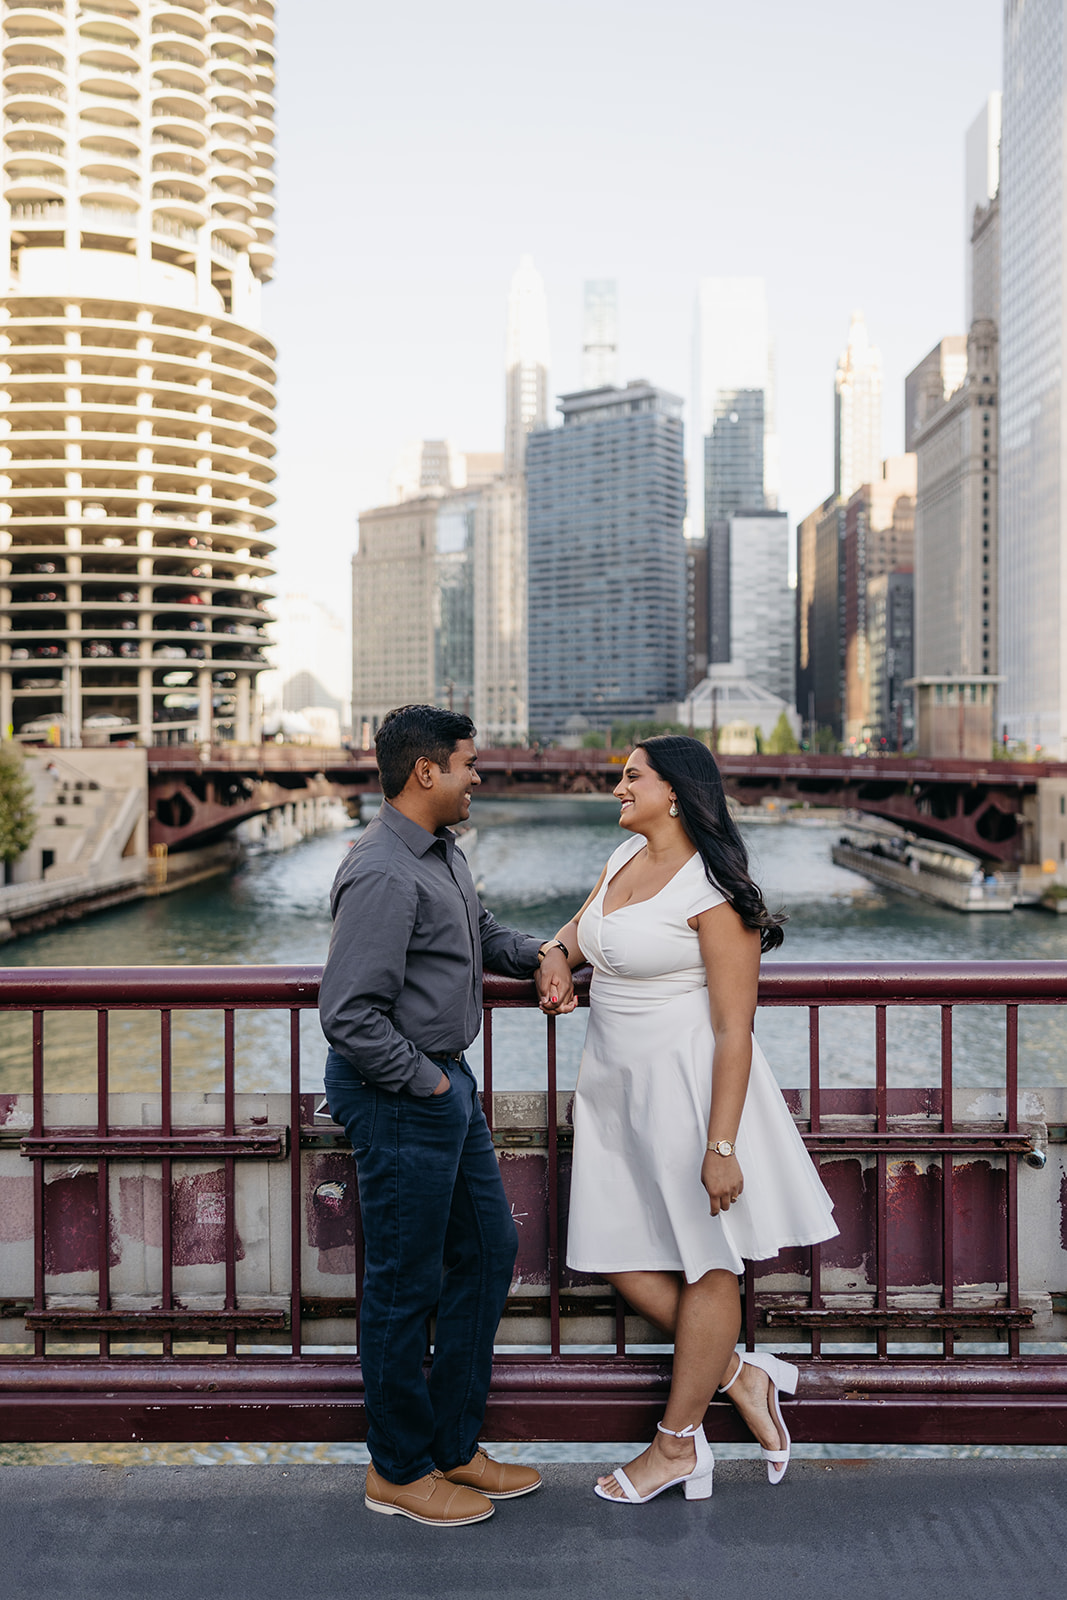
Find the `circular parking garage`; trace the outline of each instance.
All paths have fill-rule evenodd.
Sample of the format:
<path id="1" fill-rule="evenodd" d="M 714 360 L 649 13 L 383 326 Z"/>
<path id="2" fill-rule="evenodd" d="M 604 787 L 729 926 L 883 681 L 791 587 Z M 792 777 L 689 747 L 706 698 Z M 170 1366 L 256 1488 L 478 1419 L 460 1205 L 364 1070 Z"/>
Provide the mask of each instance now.
<path id="1" fill-rule="evenodd" d="M 271 622 L 275 350 L 258 329 L 260 285 L 273 265 L 273 3 L 251 0 L 239 10 L 178 0 L 164 9 L 110 7 L 89 18 L 74 0 L 54 0 L 47 9 L 7 6 L 3 20 L 4 208 L 11 274 L 0 302 L 0 735 L 65 744 L 215 742 L 258 738 L 255 687 Z"/>

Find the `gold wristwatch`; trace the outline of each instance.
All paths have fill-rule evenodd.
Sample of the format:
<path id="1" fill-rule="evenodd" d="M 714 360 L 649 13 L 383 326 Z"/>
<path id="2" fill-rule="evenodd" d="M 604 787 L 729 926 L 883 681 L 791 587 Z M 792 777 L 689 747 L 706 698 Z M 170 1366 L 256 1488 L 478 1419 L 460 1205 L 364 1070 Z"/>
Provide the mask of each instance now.
<path id="1" fill-rule="evenodd" d="M 732 1157 L 735 1153 L 735 1147 L 733 1142 L 728 1140 L 713 1141 L 707 1141 L 707 1148 L 708 1152 L 715 1153 L 723 1157 Z"/>

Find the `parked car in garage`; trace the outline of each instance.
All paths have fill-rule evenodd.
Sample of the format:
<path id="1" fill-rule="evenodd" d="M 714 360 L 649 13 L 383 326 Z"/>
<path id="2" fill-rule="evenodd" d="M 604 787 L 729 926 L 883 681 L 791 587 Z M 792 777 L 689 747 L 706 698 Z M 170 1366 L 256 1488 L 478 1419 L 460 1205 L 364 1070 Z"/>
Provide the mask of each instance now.
<path id="1" fill-rule="evenodd" d="M 53 715 L 33 719 L 22 724 L 17 730 L 16 737 L 19 741 L 33 742 L 38 741 L 42 742 L 49 741 L 56 742 L 57 738 L 61 738 L 67 725 L 67 718 L 60 712 Z"/>

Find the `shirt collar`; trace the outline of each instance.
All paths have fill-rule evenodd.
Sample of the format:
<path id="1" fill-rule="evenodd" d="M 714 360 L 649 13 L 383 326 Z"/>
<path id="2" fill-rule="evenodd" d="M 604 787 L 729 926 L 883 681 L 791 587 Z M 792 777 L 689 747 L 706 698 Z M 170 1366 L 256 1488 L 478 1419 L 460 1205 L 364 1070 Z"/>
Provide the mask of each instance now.
<path id="1" fill-rule="evenodd" d="M 379 814 L 382 820 L 411 851 L 415 855 L 421 858 L 437 843 L 443 844 L 446 859 L 450 865 L 455 842 L 455 834 L 445 826 L 435 833 L 429 832 L 390 804 L 387 800 L 383 800 Z"/>

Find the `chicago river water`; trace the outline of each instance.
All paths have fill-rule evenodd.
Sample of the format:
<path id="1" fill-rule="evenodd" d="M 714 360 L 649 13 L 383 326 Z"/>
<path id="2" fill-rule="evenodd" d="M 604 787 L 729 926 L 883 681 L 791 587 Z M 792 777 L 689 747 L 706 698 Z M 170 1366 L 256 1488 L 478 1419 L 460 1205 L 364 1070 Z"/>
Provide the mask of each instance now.
<path id="1" fill-rule="evenodd" d="M 231 879 L 220 879 L 6 945 L 3 960 L 17 966 L 321 963 L 329 945 L 329 888 L 338 865 L 359 832 L 354 827 L 302 843 L 285 853 L 251 856 Z M 785 945 L 768 960 L 814 961 L 1067 959 L 1067 920 L 1039 911 L 967 915 L 886 894 L 830 861 L 837 830 L 798 822 L 744 827 L 754 875 L 771 905 L 789 912 Z M 614 803 L 604 800 L 476 801 L 471 813 L 478 835 L 470 854 L 484 901 L 502 921 L 543 937 L 551 936 L 579 907 L 621 835 Z M 230 1462 L 366 1460 L 362 1445 L 231 1445 L 169 1446 L 0 1446 L 0 1461 Z M 824 1083 L 873 1083 L 873 1020 L 869 1011 L 827 1008 L 821 1019 Z M 494 1080 L 498 1088 L 543 1086 L 545 1021 L 536 1013 L 498 1012 L 494 1028 Z M 999 1008 L 956 1008 L 954 1073 L 960 1085 L 1003 1083 L 1004 1019 Z M 890 1083 L 934 1083 L 938 1077 L 938 1015 L 931 1008 L 889 1012 Z M 1020 1020 L 1020 1083 L 1067 1083 L 1067 1015 L 1053 1008 L 1024 1008 Z M 95 1020 L 87 1015 L 48 1017 L 46 1036 L 47 1087 L 53 1089 L 95 1086 Z M 247 1014 L 238 1018 L 238 1088 L 287 1087 L 286 1019 Z M 221 1089 L 221 1021 L 217 1013 L 175 1016 L 175 1089 Z M 158 1028 L 152 1018 L 117 1014 L 111 1024 L 112 1085 L 116 1089 L 152 1089 L 158 1075 Z M 802 1010 L 767 1009 L 756 1020 L 761 1042 L 783 1087 L 804 1084 L 807 1071 L 806 1016 Z M 0 1017 L 0 1093 L 30 1089 L 28 1021 Z M 540 1460 L 616 1458 L 612 1446 L 539 1446 L 498 1446 L 498 1453 Z M 559 1023 L 561 1086 L 574 1083 L 587 1016 L 579 1012 Z M 991 1447 L 898 1449 L 803 1446 L 797 1455 L 924 1454 L 1011 1454 Z M 303 1081 L 308 1090 L 319 1086 L 325 1046 L 313 1015 L 305 1017 L 303 1033 Z M 756 1446 L 730 1446 L 723 1454 L 753 1454 Z M 1026 1453 L 1059 1454 L 1046 1446 Z"/>
<path id="2" fill-rule="evenodd" d="M 8 944 L 2 956 L 9 965 L 320 964 L 329 945 L 329 890 L 336 868 L 358 833 L 355 827 L 304 842 L 286 852 L 249 857 L 235 874 Z M 798 822 L 744 827 L 753 873 L 771 904 L 789 912 L 785 944 L 768 961 L 1067 959 L 1067 921 L 1039 910 L 966 914 L 887 894 L 830 860 L 837 829 Z M 548 938 L 575 913 L 622 836 L 611 800 L 476 801 L 471 814 L 478 834 L 470 855 L 484 901 L 503 922 Z M 543 1086 L 545 1023 L 538 1013 L 498 1012 L 494 1027 L 494 1082 L 499 1089 Z M 873 1021 L 869 1011 L 827 1008 L 822 1021 L 823 1074 L 827 1085 L 873 1082 Z M 961 1086 L 1003 1083 L 1004 1018 L 997 1008 L 957 1008 L 955 1020 L 955 1076 Z M 287 1087 L 287 1019 L 246 1012 L 238 1018 L 238 1088 Z M 889 1012 L 889 1068 L 891 1084 L 936 1082 L 939 1019 L 935 1008 Z M 175 1019 L 175 1088 L 209 1090 L 221 1086 L 221 1020 L 217 1014 L 185 1013 Z M 1020 1019 L 1022 1084 L 1067 1082 L 1067 1014 L 1056 1008 L 1025 1008 Z M 95 1081 L 92 1016 L 50 1016 L 45 1034 L 48 1088 L 92 1088 Z M 158 1030 L 152 1017 L 116 1014 L 112 1022 L 111 1056 L 114 1089 L 151 1089 L 158 1070 Z M 802 1008 L 761 1011 L 756 1030 L 782 1086 L 802 1085 L 807 1075 L 806 1015 Z M 28 1019 L 0 1018 L 0 1092 L 29 1089 Z M 574 1085 L 587 1018 L 580 1011 L 558 1023 L 560 1086 Z M 304 1018 L 302 1078 L 308 1090 L 318 1086 L 325 1046 L 313 1015 Z"/>

